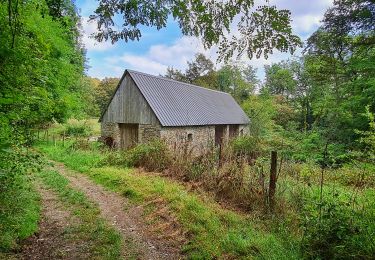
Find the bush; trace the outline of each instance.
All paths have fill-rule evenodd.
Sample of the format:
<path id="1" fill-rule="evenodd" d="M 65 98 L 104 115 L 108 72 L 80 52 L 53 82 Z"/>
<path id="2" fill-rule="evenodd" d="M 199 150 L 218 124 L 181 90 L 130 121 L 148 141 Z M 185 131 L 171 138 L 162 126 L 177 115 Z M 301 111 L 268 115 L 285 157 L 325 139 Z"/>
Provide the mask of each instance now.
<path id="1" fill-rule="evenodd" d="M 231 145 L 235 153 L 249 156 L 251 158 L 255 158 L 261 154 L 263 151 L 264 153 L 264 148 L 260 142 L 260 140 L 254 137 L 250 136 L 243 136 L 234 139 L 231 141 Z"/>
<path id="2" fill-rule="evenodd" d="M 171 163 L 171 156 L 167 147 L 162 141 L 158 140 L 154 140 L 148 143 L 141 144 L 131 149 L 125 153 L 126 160 L 130 166 L 141 167 L 145 168 L 145 170 L 150 171 L 162 171 L 166 169 Z"/>
<path id="3" fill-rule="evenodd" d="M 354 203 L 351 199 L 340 197 L 338 192 L 332 192 L 320 204 L 316 198 L 306 202 L 304 209 L 304 217 L 302 223 L 304 234 L 301 245 L 302 251 L 306 258 L 313 259 L 342 259 L 353 258 L 370 259 L 373 255 L 373 238 L 371 232 L 366 231 L 373 229 L 371 222 L 373 221 L 373 216 L 368 215 L 364 215 L 363 208 L 360 207 L 356 208 Z M 362 218 L 366 218 L 365 222 Z"/>
<path id="4" fill-rule="evenodd" d="M 69 136 L 82 137 L 87 137 L 91 135 L 92 135 L 93 131 L 92 126 L 86 120 L 82 121 L 81 121 L 74 119 L 70 119 L 65 125 L 64 129 L 65 133 L 65 135 Z"/>
<path id="5" fill-rule="evenodd" d="M 366 188 L 371 188 L 375 187 L 375 165 L 370 163 L 360 163 L 356 162 L 358 163 L 344 164 L 343 167 L 330 171 L 328 177 L 330 181 L 336 181 L 343 185 L 355 187 L 363 189 Z"/>
<path id="6" fill-rule="evenodd" d="M 29 172 L 38 171 L 42 165 L 42 162 L 38 155 L 25 149 L 20 149 L 16 147 L 0 150 L 0 251 L 8 251 L 16 248 L 19 241 L 26 238 L 31 235 L 36 231 L 40 212 L 38 195 L 31 183 Z"/>
<path id="7" fill-rule="evenodd" d="M 162 171 L 171 165 L 171 156 L 169 151 L 166 145 L 162 141 L 158 140 L 154 140 L 144 144 L 140 144 L 133 148 L 129 150 L 125 151 L 115 151 L 109 152 L 107 156 L 99 163 L 102 165 L 112 165 L 128 167 L 141 167 L 148 171 Z"/>

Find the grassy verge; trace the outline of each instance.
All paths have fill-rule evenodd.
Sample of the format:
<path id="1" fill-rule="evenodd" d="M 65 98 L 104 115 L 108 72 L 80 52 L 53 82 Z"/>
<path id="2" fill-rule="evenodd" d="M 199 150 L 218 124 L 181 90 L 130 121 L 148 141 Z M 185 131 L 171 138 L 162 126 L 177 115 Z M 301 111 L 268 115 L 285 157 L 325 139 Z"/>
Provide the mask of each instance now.
<path id="1" fill-rule="evenodd" d="M 90 259 L 119 259 L 121 247 L 121 237 L 116 230 L 108 226 L 100 217 L 100 212 L 97 206 L 89 201 L 82 192 L 74 190 L 69 186 L 69 182 L 65 177 L 61 176 L 58 172 L 50 170 L 46 170 L 38 173 L 38 176 L 46 187 L 52 190 L 56 193 L 68 210 L 74 214 L 79 219 L 78 223 L 69 223 L 73 225 L 69 229 L 68 236 L 72 239 L 76 239 L 78 244 L 80 240 L 89 245 L 84 250 L 90 255 Z"/>
<path id="2" fill-rule="evenodd" d="M 32 185 L 29 175 L 21 175 L 16 177 L 12 186 L 4 191 L 0 192 L 0 252 L 6 252 L 13 249 L 17 249 L 19 241 L 26 238 L 31 235 L 37 230 L 40 213 L 40 199 L 38 194 Z"/>
<path id="3" fill-rule="evenodd" d="M 41 162 L 38 155 L 26 149 L 15 147 L 11 147 L 7 149 L 0 149 L 0 252 L 8 252 L 12 250 L 16 250 L 19 246 L 19 242 L 31 235 L 38 229 L 38 221 L 40 217 L 40 201 L 39 196 L 32 183 L 32 173 L 38 171 Z"/>
<path id="4" fill-rule="evenodd" d="M 139 174 L 131 169 L 108 167 L 97 167 L 99 160 L 105 156 L 98 151 L 65 150 L 61 145 L 55 146 L 41 145 L 37 147 L 52 159 L 63 162 L 70 168 L 86 174 L 96 182 L 110 189 L 121 193 L 135 203 L 140 204 L 151 201 L 157 198 L 162 198 L 167 204 L 172 214 L 176 216 L 179 222 L 188 235 L 189 241 L 184 247 L 185 253 L 191 258 L 209 258 L 222 257 L 274 259 L 300 259 L 298 245 L 290 235 L 286 238 L 267 231 L 260 227 L 249 217 L 224 209 L 210 199 L 205 199 L 193 193 L 189 192 L 181 185 L 165 178 L 148 174 Z"/>

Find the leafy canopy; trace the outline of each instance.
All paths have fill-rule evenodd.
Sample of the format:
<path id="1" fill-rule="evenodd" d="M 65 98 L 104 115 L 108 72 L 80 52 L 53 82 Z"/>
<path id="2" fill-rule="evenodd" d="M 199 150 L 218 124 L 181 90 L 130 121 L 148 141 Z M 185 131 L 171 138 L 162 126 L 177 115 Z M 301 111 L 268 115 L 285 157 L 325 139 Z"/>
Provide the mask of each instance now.
<path id="1" fill-rule="evenodd" d="M 202 41 L 206 49 L 219 44 L 219 59 L 228 59 L 235 55 L 240 56 L 244 54 L 251 58 L 255 55 L 258 59 L 262 55 L 267 58 L 275 49 L 282 52 L 293 52 L 301 43 L 300 38 L 292 33 L 290 11 L 286 10 L 279 10 L 274 6 L 265 5 L 259 6 L 254 10 L 254 0 L 238 0 L 224 1 L 214 0 L 202 1 L 190 0 L 186 1 L 176 0 L 127 0 L 123 1 L 111 0 L 99 0 L 99 6 L 90 17 L 91 20 L 96 20 L 98 24 L 98 31 L 94 37 L 99 41 L 110 39 L 113 43 L 121 39 L 127 41 L 139 40 L 142 35 L 141 31 L 143 26 L 153 27 L 159 30 L 167 26 L 168 19 L 172 17 L 177 21 L 183 35 L 199 37 Z M 119 30 L 115 21 L 121 19 L 123 23 Z"/>

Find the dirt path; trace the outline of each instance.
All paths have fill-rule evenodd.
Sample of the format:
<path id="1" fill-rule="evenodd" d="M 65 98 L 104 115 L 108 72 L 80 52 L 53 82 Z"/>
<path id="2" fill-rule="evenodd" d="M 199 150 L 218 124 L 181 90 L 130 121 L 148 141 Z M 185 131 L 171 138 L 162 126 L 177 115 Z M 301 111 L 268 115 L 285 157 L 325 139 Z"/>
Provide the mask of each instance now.
<path id="1" fill-rule="evenodd" d="M 161 239 L 149 232 L 150 227 L 145 224 L 142 215 L 143 211 L 141 207 L 135 207 L 130 205 L 125 198 L 114 192 L 109 191 L 91 181 L 90 179 L 82 174 L 75 173 L 69 170 L 61 163 L 54 162 L 55 166 L 54 168 L 57 170 L 71 182 L 71 186 L 84 192 L 88 199 L 98 204 L 102 218 L 106 220 L 120 232 L 125 242 L 127 241 L 134 245 L 136 251 L 139 259 L 179 259 L 183 258 L 180 253 L 180 249 L 175 246 L 171 241 Z M 122 256 L 125 258 L 129 258 L 129 253 L 125 244 L 123 248 Z"/>
<path id="2" fill-rule="evenodd" d="M 85 251 L 85 241 L 81 241 L 79 243 L 69 236 L 67 229 L 78 220 L 73 217 L 62 204 L 57 196 L 51 191 L 38 186 L 38 191 L 40 192 L 42 201 L 42 213 L 40 222 L 38 232 L 26 240 L 23 244 L 20 253 L 16 255 L 17 259 L 33 259 L 37 260 L 48 259 L 85 259 L 85 256 L 89 257 Z"/>

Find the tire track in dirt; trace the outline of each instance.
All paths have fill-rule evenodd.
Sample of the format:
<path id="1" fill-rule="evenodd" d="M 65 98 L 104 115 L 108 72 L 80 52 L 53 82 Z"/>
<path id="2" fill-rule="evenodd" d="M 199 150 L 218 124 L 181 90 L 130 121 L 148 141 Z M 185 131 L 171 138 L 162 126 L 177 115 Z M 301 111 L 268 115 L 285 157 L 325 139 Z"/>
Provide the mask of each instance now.
<path id="1" fill-rule="evenodd" d="M 41 218 L 38 230 L 34 235 L 25 240 L 22 244 L 20 251 L 16 256 L 17 259 L 37 260 L 52 259 L 87 259 L 90 257 L 89 252 L 85 252 L 86 246 L 84 241 L 80 241 L 80 243 L 73 239 L 71 239 L 67 233 L 67 229 L 79 220 L 74 217 L 71 214 L 61 202 L 55 193 L 38 185 L 38 191 L 41 196 L 42 207 Z"/>
<path id="2" fill-rule="evenodd" d="M 182 259 L 183 257 L 180 253 L 180 248 L 178 248 L 170 241 L 161 239 L 153 236 L 149 230 L 151 228 L 145 224 L 142 215 L 143 212 L 142 207 L 137 207 L 131 206 L 125 198 L 114 192 L 106 190 L 101 186 L 96 184 L 87 177 L 82 174 L 76 173 L 67 169 L 62 163 L 54 162 L 55 167 L 53 168 L 69 180 L 72 187 L 80 190 L 85 193 L 88 199 L 97 204 L 101 212 L 101 216 L 120 232 L 125 243 L 130 240 L 131 244 L 136 247 L 135 249 L 139 259 Z M 126 244 L 123 245 L 122 256 L 125 258 L 129 257 L 129 253 Z"/>

